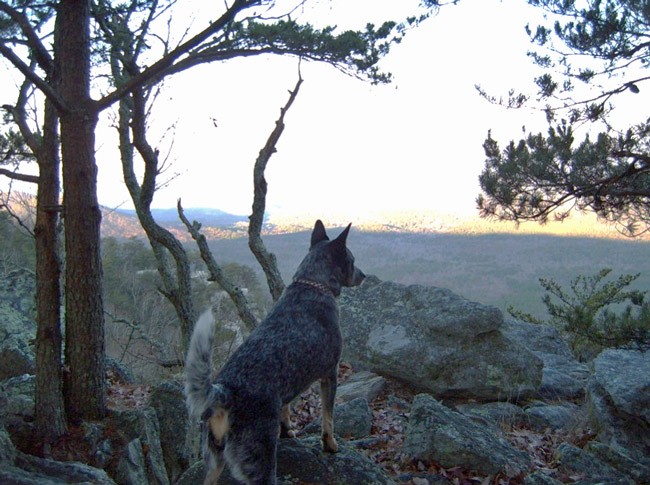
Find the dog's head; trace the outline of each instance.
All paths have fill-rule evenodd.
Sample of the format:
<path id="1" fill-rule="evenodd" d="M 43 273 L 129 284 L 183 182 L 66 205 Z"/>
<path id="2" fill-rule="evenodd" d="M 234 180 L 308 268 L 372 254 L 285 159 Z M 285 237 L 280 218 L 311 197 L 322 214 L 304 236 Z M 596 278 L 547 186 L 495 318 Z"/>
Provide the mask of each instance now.
<path id="1" fill-rule="evenodd" d="M 342 286 L 349 287 L 360 285 L 366 275 L 354 265 L 354 256 L 347 247 L 346 242 L 351 227 L 350 223 L 335 240 L 330 240 L 321 221 L 317 219 L 311 237 L 311 244 L 309 252 L 301 264 L 296 274 L 296 278 L 308 279 L 328 286 L 338 297 Z"/>

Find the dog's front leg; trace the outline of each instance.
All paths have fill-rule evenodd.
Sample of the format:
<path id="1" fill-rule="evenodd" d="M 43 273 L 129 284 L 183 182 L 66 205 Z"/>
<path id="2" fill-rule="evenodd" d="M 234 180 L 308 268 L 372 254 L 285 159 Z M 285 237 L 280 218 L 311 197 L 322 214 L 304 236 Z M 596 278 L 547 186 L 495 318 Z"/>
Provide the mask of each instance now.
<path id="1" fill-rule="evenodd" d="M 333 410 L 337 386 L 337 365 L 330 373 L 329 377 L 321 379 L 320 385 L 321 393 L 322 415 L 322 442 L 324 451 L 335 453 L 338 451 L 338 445 L 334 437 L 333 414 Z"/>

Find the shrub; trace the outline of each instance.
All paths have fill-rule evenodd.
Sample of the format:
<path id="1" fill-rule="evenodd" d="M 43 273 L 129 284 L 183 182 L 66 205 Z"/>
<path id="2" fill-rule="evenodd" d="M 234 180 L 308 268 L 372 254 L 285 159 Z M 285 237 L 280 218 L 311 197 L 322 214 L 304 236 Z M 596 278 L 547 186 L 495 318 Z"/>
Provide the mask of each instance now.
<path id="1" fill-rule="evenodd" d="M 607 268 L 591 276 L 580 275 L 571 281 L 571 293 L 567 293 L 558 283 L 550 279 L 539 278 L 540 284 L 547 292 L 542 299 L 550 316 L 549 323 L 557 327 L 566 335 L 575 354 L 582 360 L 587 360 L 593 357 L 604 348 L 638 348 L 646 351 L 650 346 L 650 304 L 644 301 L 646 291 L 632 290 L 625 289 L 640 275 L 623 275 L 612 281 L 605 281 L 612 270 Z M 510 306 L 507 311 L 514 317 L 532 323 L 546 323 L 539 319 Z M 618 313 L 611 307 L 627 303 L 623 312 Z"/>

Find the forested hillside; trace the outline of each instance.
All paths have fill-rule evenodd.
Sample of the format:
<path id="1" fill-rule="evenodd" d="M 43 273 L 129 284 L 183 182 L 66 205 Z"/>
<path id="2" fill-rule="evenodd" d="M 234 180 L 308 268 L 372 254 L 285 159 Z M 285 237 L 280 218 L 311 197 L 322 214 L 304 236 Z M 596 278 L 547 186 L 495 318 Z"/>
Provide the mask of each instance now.
<path id="1" fill-rule="evenodd" d="M 411 226 L 399 225 L 397 219 L 382 225 L 372 222 L 354 223 L 350 242 L 360 266 L 369 274 L 374 274 L 383 279 L 409 284 L 433 285 L 450 289 L 470 299 L 505 309 L 510 304 L 540 316 L 544 310 L 541 300 L 543 291 L 538 282 L 539 277 L 551 278 L 565 285 L 577 275 L 594 273 L 603 268 L 612 268 L 614 274 L 642 273 L 633 286 L 643 289 L 650 288 L 650 261 L 647 257 L 650 240 L 625 238 L 609 226 L 593 226 L 596 234 L 608 234 L 612 237 L 589 237 L 586 233 L 592 220 L 585 216 L 565 225 L 545 226 L 527 225 L 518 232 L 503 224 L 490 225 L 485 221 L 473 226 L 470 219 L 437 219 L 438 231 L 433 230 L 434 218 L 411 219 Z M 248 247 L 245 222 L 239 221 L 232 225 L 218 226 L 219 219 L 212 218 L 204 211 L 189 212 L 190 216 L 205 223 L 202 228 L 219 263 L 236 263 L 250 267 L 262 281 L 262 274 Z M 283 220 L 276 224 L 271 216 L 265 238 L 268 248 L 276 254 L 285 282 L 290 279 L 308 242 L 307 219 Z M 104 214 L 103 237 L 123 242 L 129 238 L 143 239 L 137 246 L 141 251 L 150 251 L 134 215 L 122 212 L 106 210 Z M 13 220 L 10 232 L 7 226 L 11 221 L 6 213 L 2 213 L 2 261 L 4 265 L 16 261 L 32 263 L 33 255 L 27 234 L 17 229 Z M 186 230 L 168 216 L 168 227 L 192 252 L 197 249 Z M 577 236 L 552 234 L 563 228 Z M 193 259 L 197 269 L 202 269 L 203 264 L 197 256 Z M 105 263 L 105 271 L 111 275 L 111 264 Z M 146 269 L 135 265 L 126 265 L 135 270 Z M 147 268 L 154 270 L 156 265 L 151 261 Z M 510 232 L 499 232 L 499 228 L 507 228 Z"/>

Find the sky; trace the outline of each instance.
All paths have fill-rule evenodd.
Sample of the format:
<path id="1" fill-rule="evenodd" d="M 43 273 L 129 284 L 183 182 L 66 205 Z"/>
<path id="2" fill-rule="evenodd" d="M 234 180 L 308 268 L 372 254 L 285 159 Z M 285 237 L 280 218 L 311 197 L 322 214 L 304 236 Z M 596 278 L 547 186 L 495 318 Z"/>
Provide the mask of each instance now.
<path id="1" fill-rule="evenodd" d="M 270 213 L 297 214 L 349 214 L 351 218 L 370 213 L 422 210 L 465 215 L 475 213 L 475 199 L 479 192 L 478 178 L 484 163 L 482 144 L 489 130 L 503 144 L 521 136 L 523 127 L 537 131 L 547 129 L 542 113 L 530 110 L 507 111 L 482 99 L 475 90 L 475 83 L 500 96 L 513 87 L 531 91 L 534 68 L 525 53 L 532 47 L 524 30 L 526 23 L 537 24 L 541 13 L 521 0 L 463 0 L 458 5 L 445 7 L 439 13 L 408 33 L 380 64 L 394 76 L 391 84 L 378 86 L 350 77 L 328 65 L 303 62 L 299 70 L 304 81 L 297 99 L 285 118 L 286 128 L 265 173 L 269 184 L 267 207 Z M 169 182 L 156 193 L 152 207 L 169 208 L 181 197 L 184 207 L 214 208 L 237 214 L 251 213 L 253 164 L 298 78 L 297 58 L 265 57 L 237 60 L 197 68 L 169 79 L 155 104 L 151 124 L 151 138 L 165 158 L 168 169 L 161 177 Z M 388 19 L 399 20 L 418 11 L 419 0 L 332 0 L 309 3 L 291 16 L 297 20 L 345 28 L 362 28 L 368 22 L 380 23 Z M 115 133 L 109 126 L 111 114 L 106 112 L 96 138 L 100 203 L 108 207 L 133 207 L 122 182 Z M 211 15 L 187 11 L 199 28 Z M 196 1 L 192 8 L 207 8 L 214 3 Z"/>
<path id="2" fill-rule="evenodd" d="M 524 29 L 528 8 L 520 1 L 469 0 L 447 8 L 409 33 L 382 62 L 382 67 L 394 75 L 392 84 L 378 86 L 350 77 L 328 65 L 302 62 L 300 68 L 304 83 L 286 118 L 286 129 L 266 170 L 269 189 L 267 204 L 269 212 L 331 212 L 357 214 L 382 211 L 427 210 L 472 213 L 479 190 L 477 180 L 484 161 L 482 143 L 489 129 L 505 140 L 520 134 L 523 113 L 506 112 L 480 98 L 474 87 L 477 82 L 502 94 L 514 85 L 530 82 L 531 76 L 513 68 L 530 64 L 525 55 L 529 45 Z M 252 201 L 252 166 L 298 78 L 298 61 L 294 58 L 265 57 L 200 67 L 168 81 L 162 96 L 156 103 L 154 118 L 163 153 L 174 132 L 167 176 L 174 179 L 156 194 L 153 205 L 162 208 L 173 207 L 181 197 L 184 207 L 211 207 L 238 214 L 249 214 Z M 299 11 L 299 20 L 338 25 L 340 29 L 364 26 L 369 21 L 400 19 L 417 11 L 418 1 L 336 0 L 319 3 L 320 9 Z M 128 196 L 115 176 L 115 183 L 100 183 L 99 199 L 104 205 L 130 207 Z M 98 139 L 100 179 L 106 181 L 115 170 L 114 141 Z"/>

